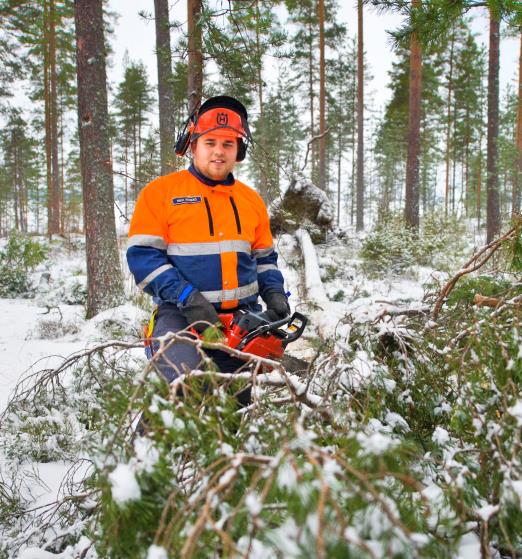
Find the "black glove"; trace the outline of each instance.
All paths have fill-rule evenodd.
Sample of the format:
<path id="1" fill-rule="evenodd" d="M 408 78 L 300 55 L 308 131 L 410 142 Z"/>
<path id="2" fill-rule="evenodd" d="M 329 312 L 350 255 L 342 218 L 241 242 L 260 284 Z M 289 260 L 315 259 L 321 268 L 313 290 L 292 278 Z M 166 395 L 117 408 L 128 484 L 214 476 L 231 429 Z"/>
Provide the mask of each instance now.
<path id="1" fill-rule="evenodd" d="M 285 294 L 278 291 L 268 291 L 263 297 L 267 306 L 268 311 L 272 311 L 276 314 L 278 318 L 282 319 L 290 315 L 290 307 L 287 298 Z"/>
<path id="2" fill-rule="evenodd" d="M 179 308 L 181 313 L 186 319 L 189 325 L 196 323 L 193 327 L 198 333 L 203 333 L 210 325 L 221 324 L 220 320 L 216 311 L 212 304 L 197 290 L 193 290 L 184 302 Z"/>

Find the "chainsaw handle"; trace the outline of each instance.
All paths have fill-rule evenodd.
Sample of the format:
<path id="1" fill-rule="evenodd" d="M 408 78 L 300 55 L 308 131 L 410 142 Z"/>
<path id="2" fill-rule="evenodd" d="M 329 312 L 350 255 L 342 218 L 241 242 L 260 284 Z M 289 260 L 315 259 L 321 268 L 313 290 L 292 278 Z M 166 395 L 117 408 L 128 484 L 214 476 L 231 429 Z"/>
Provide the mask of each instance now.
<path id="1" fill-rule="evenodd" d="M 289 328 L 295 321 L 293 320 L 300 321 L 300 325 L 293 333 L 289 334 L 285 338 L 282 343 L 283 347 L 285 347 L 290 343 L 298 339 L 303 333 L 306 326 L 308 322 L 308 318 L 304 315 L 296 311 L 292 316 L 288 324 Z"/>

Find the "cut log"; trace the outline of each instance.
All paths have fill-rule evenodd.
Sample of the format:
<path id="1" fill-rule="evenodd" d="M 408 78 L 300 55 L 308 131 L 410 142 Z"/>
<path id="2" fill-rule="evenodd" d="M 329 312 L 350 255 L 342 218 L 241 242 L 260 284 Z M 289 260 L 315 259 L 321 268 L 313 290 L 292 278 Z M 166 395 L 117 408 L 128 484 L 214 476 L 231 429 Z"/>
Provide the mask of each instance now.
<path id="1" fill-rule="evenodd" d="M 317 255 L 309 233 L 304 229 L 298 229 L 295 234 L 299 242 L 303 256 L 305 277 L 305 285 L 307 300 L 320 306 L 328 300 L 320 275 L 319 265 Z"/>

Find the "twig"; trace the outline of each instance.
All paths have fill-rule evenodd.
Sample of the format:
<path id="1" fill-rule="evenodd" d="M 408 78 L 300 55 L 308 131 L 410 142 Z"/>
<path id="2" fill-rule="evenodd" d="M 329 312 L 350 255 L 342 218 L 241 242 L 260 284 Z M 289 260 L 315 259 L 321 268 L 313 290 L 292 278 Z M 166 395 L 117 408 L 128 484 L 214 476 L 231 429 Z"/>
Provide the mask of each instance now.
<path id="1" fill-rule="evenodd" d="M 301 168 L 301 172 L 303 172 L 306 167 L 309 153 L 311 145 L 318 140 L 319 140 L 323 137 L 328 133 L 329 133 L 329 128 L 327 128 L 322 134 L 312 137 L 312 139 L 308 142 L 303 167 Z"/>
<path id="2" fill-rule="evenodd" d="M 491 242 L 476 253 L 455 276 L 448 281 L 442 289 L 436 302 L 432 314 L 433 321 L 437 318 L 442 306 L 460 278 L 465 275 L 475 271 L 484 265 L 505 241 L 510 240 L 518 233 L 518 227 L 513 227 L 501 237 Z"/>

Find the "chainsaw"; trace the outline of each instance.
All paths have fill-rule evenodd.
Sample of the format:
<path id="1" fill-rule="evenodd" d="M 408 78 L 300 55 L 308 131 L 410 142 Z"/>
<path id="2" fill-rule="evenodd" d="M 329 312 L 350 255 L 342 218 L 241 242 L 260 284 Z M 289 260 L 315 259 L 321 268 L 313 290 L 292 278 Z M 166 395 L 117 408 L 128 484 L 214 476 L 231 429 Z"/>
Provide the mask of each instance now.
<path id="1" fill-rule="evenodd" d="M 224 328 L 225 345 L 237 350 L 265 358 L 277 360 L 281 359 L 287 346 L 301 337 L 308 322 L 308 317 L 296 311 L 291 315 L 274 321 L 268 313 L 258 313 L 246 311 L 238 311 L 232 314 L 218 314 Z"/>

